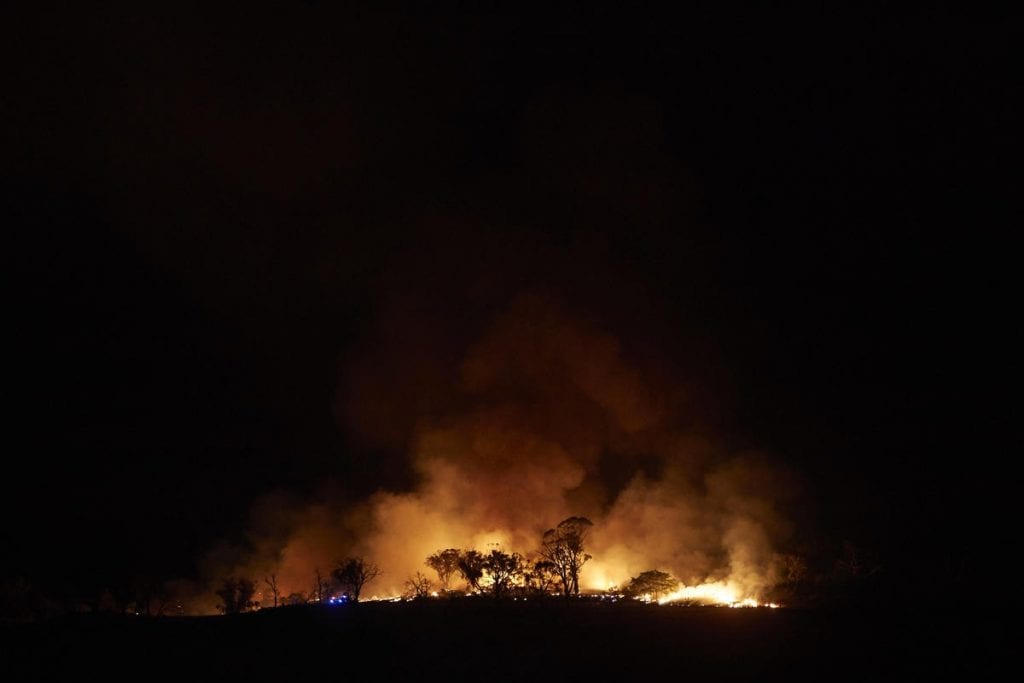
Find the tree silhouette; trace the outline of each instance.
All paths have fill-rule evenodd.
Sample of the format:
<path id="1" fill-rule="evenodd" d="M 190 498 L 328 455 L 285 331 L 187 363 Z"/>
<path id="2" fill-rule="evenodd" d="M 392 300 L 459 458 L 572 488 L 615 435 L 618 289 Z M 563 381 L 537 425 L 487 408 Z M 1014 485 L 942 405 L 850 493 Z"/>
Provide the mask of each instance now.
<path id="1" fill-rule="evenodd" d="M 450 547 L 449 549 L 441 550 L 428 557 L 426 561 L 427 566 L 434 570 L 437 574 L 443 591 L 449 591 L 451 578 L 459 569 L 460 551 Z"/>
<path id="2" fill-rule="evenodd" d="M 310 602 L 322 602 L 326 599 L 329 588 L 328 582 L 324 580 L 324 578 L 319 568 L 316 568 L 314 574 L 314 583 L 310 597 Z"/>
<path id="3" fill-rule="evenodd" d="M 678 587 L 679 581 L 666 572 L 655 570 L 650 570 L 642 573 L 638 577 L 633 577 L 624 589 L 624 594 L 629 597 L 638 599 L 643 598 L 655 601 L 663 594 L 672 592 Z"/>
<path id="4" fill-rule="evenodd" d="M 272 573 L 264 578 L 264 581 L 271 590 L 273 598 L 273 605 L 276 609 L 278 605 L 279 597 L 279 591 L 277 583 L 276 573 Z"/>
<path id="5" fill-rule="evenodd" d="M 134 598 L 134 611 L 140 615 L 153 616 L 161 616 L 171 598 L 166 585 L 149 577 L 136 577 L 132 585 L 132 594 Z"/>
<path id="6" fill-rule="evenodd" d="M 467 550 L 460 553 L 457 567 L 460 574 L 467 584 L 471 591 L 480 591 L 480 581 L 483 576 L 484 570 L 484 556 L 476 550 Z"/>
<path id="7" fill-rule="evenodd" d="M 255 585 L 250 579 L 229 577 L 224 580 L 220 589 L 215 592 L 222 601 L 218 608 L 225 614 L 235 614 L 244 612 L 256 606 L 253 597 L 255 593 Z"/>
<path id="8" fill-rule="evenodd" d="M 797 584 L 803 581 L 808 575 L 808 569 L 806 561 L 803 557 L 795 554 L 776 554 L 774 560 L 780 580 L 785 583 Z"/>
<path id="9" fill-rule="evenodd" d="M 792 605 L 809 597 L 808 592 L 809 587 L 807 579 L 809 572 L 806 560 L 801 556 L 794 554 L 774 554 L 772 562 L 772 574 L 775 579 L 768 589 L 765 597 L 772 602 L 781 602 Z"/>
<path id="10" fill-rule="evenodd" d="M 432 583 L 429 578 L 420 572 L 416 572 L 416 574 L 408 578 L 405 583 L 406 591 L 406 595 L 412 599 L 422 599 L 430 597 L 432 587 Z"/>
<path id="11" fill-rule="evenodd" d="M 338 563 L 332 575 L 342 589 L 352 602 L 358 602 L 362 590 L 365 585 L 380 575 L 381 571 L 379 567 L 361 557 L 350 557 Z"/>
<path id="12" fill-rule="evenodd" d="M 482 566 L 490 580 L 490 592 L 496 597 L 500 597 L 508 592 L 509 588 L 514 584 L 516 579 L 523 574 L 523 561 L 521 556 L 516 553 L 506 553 L 495 549 L 483 558 Z"/>
<path id="13" fill-rule="evenodd" d="M 552 562 L 541 559 L 524 569 L 523 580 L 527 592 L 537 595 L 547 595 L 556 591 L 560 578 Z"/>
<path id="14" fill-rule="evenodd" d="M 874 559 L 869 551 L 856 545 L 852 541 L 843 540 L 840 557 L 836 560 L 834 573 L 840 580 L 859 580 L 875 575 L 880 571 L 881 567 Z"/>
<path id="15" fill-rule="evenodd" d="M 306 604 L 309 600 L 306 594 L 302 592 L 292 592 L 282 599 L 282 603 L 287 606 L 290 606 Z"/>
<path id="16" fill-rule="evenodd" d="M 546 560 L 552 564 L 561 581 L 565 596 L 579 595 L 579 571 L 592 556 L 585 553 L 584 543 L 590 529 L 593 525 L 591 521 L 583 517 L 569 517 L 561 522 L 553 529 L 549 529 L 544 533 L 539 554 Z"/>
<path id="17" fill-rule="evenodd" d="M 829 592 L 828 600 L 843 603 L 855 604 L 874 599 L 873 593 L 877 591 L 882 569 L 881 566 L 870 551 L 847 540 L 843 542 L 840 556 L 836 561 L 831 574 L 827 581 Z"/>
<path id="18" fill-rule="evenodd" d="M 59 605 L 48 598 L 37 588 L 23 578 L 19 577 L 0 581 L 0 623 L 5 623 L 43 620 L 57 615 L 64 611 Z"/>

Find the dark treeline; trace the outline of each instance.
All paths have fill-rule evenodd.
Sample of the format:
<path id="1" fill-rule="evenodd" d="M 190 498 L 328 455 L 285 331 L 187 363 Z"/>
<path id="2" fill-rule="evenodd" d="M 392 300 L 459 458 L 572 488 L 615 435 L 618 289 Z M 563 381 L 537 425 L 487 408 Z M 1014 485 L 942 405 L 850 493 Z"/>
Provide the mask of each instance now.
<path id="1" fill-rule="evenodd" d="M 425 558 L 424 565 L 433 576 L 419 571 L 405 579 L 403 594 L 389 599 L 411 600 L 475 598 L 510 599 L 569 599 L 582 597 L 579 574 L 592 556 L 587 551 L 587 539 L 593 524 L 588 518 L 572 516 L 544 532 L 536 549 L 523 553 L 494 548 L 484 553 L 475 549 L 443 548 Z M 796 554 L 778 554 L 773 567 L 774 581 L 757 596 L 758 603 L 800 607 L 858 606 L 893 598 L 880 563 L 871 552 L 845 541 L 836 558 L 825 566 L 811 566 L 807 558 Z M 73 613 L 124 615 L 140 617 L 180 616 L 190 612 L 169 584 L 139 580 L 87 597 L 61 598 L 58 592 L 51 594 L 21 579 L 0 585 L 0 621 L 15 622 L 38 621 Z M 355 554 L 339 560 L 329 571 L 314 570 L 308 591 L 281 592 L 276 572 L 261 577 L 225 576 L 211 592 L 218 598 L 217 609 L 224 614 L 236 614 L 254 610 L 312 604 L 338 604 L 357 603 L 366 596 L 364 590 L 385 572 L 378 564 Z M 654 602 L 680 588 L 680 579 L 661 569 L 652 567 L 621 585 L 608 587 L 596 597 Z M 696 598 L 677 600 L 694 604 L 706 602 Z"/>

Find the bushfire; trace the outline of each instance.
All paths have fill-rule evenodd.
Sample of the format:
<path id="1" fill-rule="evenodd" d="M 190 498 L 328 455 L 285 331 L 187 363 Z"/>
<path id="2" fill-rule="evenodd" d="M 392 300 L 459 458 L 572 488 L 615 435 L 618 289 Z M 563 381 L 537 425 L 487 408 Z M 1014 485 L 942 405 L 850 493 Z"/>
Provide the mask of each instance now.
<path id="1" fill-rule="evenodd" d="M 361 557 L 350 557 L 339 563 L 326 580 L 318 571 L 311 602 L 342 605 L 362 600 L 367 602 L 470 598 L 481 596 L 513 600 L 546 599 L 632 600 L 650 604 L 706 605 L 736 607 L 778 607 L 778 603 L 764 602 L 742 593 L 740 587 L 726 580 L 686 586 L 670 574 L 660 570 L 647 570 L 619 584 L 596 588 L 587 583 L 584 570 L 593 558 L 586 550 L 593 524 L 589 519 L 577 516 L 567 518 L 542 534 L 539 549 L 527 555 L 502 551 L 495 542 L 488 551 L 452 548 L 441 549 L 425 558 L 424 565 L 436 574 L 436 581 L 419 571 L 407 578 L 402 593 L 373 593 L 367 598 L 363 590 L 383 573 L 377 565 Z M 276 592 L 276 575 L 264 582 Z M 266 606 L 265 595 L 254 606 Z M 278 606 L 278 596 L 273 594 L 273 605 Z M 217 594 L 229 595 L 225 588 Z M 234 605 L 241 599 L 233 597 Z"/>
<path id="2" fill-rule="evenodd" d="M 799 476 L 767 453 L 733 448 L 733 441 L 696 420 L 702 408 L 686 377 L 677 375 L 652 348 L 625 343 L 590 315 L 575 311 L 557 296 L 534 289 L 515 296 L 475 330 L 456 339 L 434 339 L 448 324 L 408 315 L 415 291 L 398 299 L 399 311 L 384 314 L 382 339 L 354 358 L 338 391 L 337 414 L 351 433 L 384 453 L 385 465 L 406 475 L 404 484 L 357 497 L 327 485 L 312 498 L 277 491 L 254 504 L 245 543 L 212 551 L 201 568 L 208 586 L 227 576 L 276 576 L 279 601 L 324 600 L 326 582 L 338 558 L 360 557 L 380 567 L 365 596 L 389 597 L 458 591 L 514 598 L 545 594 L 622 596 L 662 604 L 754 605 L 776 600 L 771 588 L 785 579 L 787 544 L 795 536 L 790 506 L 799 500 Z M 430 339 L 445 353 L 424 353 Z M 426 559 L 446 551 L 448 556 L 425 566 Z M 439 574 L 436 563 L 450 563 Z M 435 585 L 425 592 L 423 578 Z"/>

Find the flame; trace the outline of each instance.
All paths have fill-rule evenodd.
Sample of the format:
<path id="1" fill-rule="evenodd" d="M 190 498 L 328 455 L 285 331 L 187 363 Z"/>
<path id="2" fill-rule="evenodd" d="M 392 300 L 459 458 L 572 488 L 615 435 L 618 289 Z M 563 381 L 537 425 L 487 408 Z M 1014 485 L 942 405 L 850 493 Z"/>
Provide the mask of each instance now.
<path id="1" fill-rule="evenodd" d="M 752 598 L 747 598 L 740 601 L 730 604 L 730 607 L 759 607 L 759 602 Z"/>
<path id="2" fill-rule="evenodd" d="M 380 350 L 348 368 L 359 381 L 339 392 L 339 408 L 355 433 L 382 452 L 405 448 L 411 487 L 396 492 L 383 489 L 357 504 L 328 485 L 314 502 L 283 493 L 269 495 L 254 505 L 249 536 L 254 553 L 224 543 L 203 562 L 203 576 L 214 582 L 227 575 L 260 576 L 276 571 L 282 596 L 305 593 L 321 569 L 329 574 L 336 558 L 359 554 L 382 567 L 387 574 L 372 585 L 372 600 L 394 600 L 404 589 L 403 578 L 423 571 L 427 556 L 445 548 L 516 551 L 531 560 L 544 531 L 570 515 L 585 515 L 595 524 L 585 549 L 593 558 L 583 568 L 578 581 L 585 591 L 612 598 L 622 593 L 632 577 L 651 569 L 664 571 L 691 585 L 647 601 L 754 606 L 772 581 L 776 545 L 792 532 L 782 512 L 797 493 L 797 478 L 762 453 L 736 453 L 700 432 L 701 423 L 686 411 L 701 402 L 680 389 L 690 385 L 665 374 L 658 355 L 647 358 L 596 323 L 593 311 L 578 313 L 543 291 L 518 294 L 493 320 L 450 341 L 430 336 L 441 320 L 405 318 L 405 304 L 384 321 Z M 434 339 L 445 353 L 422 353 L 421 339 Z M 647 457 L 662 466 L 646 468 Z"/>
<path id="3" fill-rule="evenodd" d="M 718 580 L 690 585 L 682 585 L 670 593 L 658 595 L 647 595 L 639 596 L 639 601 L 661 605 L 683 602 L 707 605 L 735 607 L 763 607 L 778 608 L 778 604 L 760 602 L 756 597 L 759 587 L 758 583 L 744 580 L 734 574 Z M 622 596 L 622 587 L 629 583 L 630 568 L 616 561 L 614 555 L 611 560 L 596 560 L 587 564 L 583 570 L 582 580 L 588 592 Z"/>
<path id="4" fill-rule="evenodd" d="M 714 582 L 691 586 L 683 586 L 675 591 L 660 597 L 658 603 L 663 604 L 685 600 L 729 605 L 737 603 L 739 599 L 734 588 L 730 585 L 723 582 Z"/>
<path id="5" fill-rule="evenodd" d="M 659 605 L 682 601 L 696 602 L 733 607 L 767 607 L 776 608 L 780 605 L 773 603 L 762 603 L 750 596 L 741 598 L 740 594 L 734 585 L 726 582 L 719 581 L 691 586 L 684 586 L 671 593 L 659 597 L 657 601 Z"/>

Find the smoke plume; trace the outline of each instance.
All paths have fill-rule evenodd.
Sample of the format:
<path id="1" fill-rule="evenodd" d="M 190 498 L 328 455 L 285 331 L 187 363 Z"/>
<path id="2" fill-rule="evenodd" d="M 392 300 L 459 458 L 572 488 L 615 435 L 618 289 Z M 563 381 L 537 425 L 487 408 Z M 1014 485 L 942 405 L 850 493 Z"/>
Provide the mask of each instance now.
<path id="1" fill-rule="evenodd" d="M 326 573 L 343 554 L 360 554 L 382 567 L 383 575 L 367 588 L 367 595 L 396 595 L 429 554 L 444 548 L 500 549 L 528 554 L 538 549 L 542 532 L 574 514 L 594 521 L 581 586 L 603 590 L 651 568 L 669 572 L 688 585 L 725 581 L 741 595 L 755 596 L 771 582 L 772 557 L 793 534 L 785 510 L 797 492 L 797 477 L 764 453 L 730 450 L 731 440 L 711 418 L 716 398 L 700 365 L 707 357 L 672 359 L 688 349 L 673 336 L 658 337 L 664 326 L 630 301 L 643 301 L 620 279 L 606 297 L 594 272 L 612 272 L 591 260 L 581 269 L 577 249 L 563 258 L 562 279 L 528 287 L 483 268 L 463 265 L 419 288 L 424 266 L 399 262 L 367 344 L 346 366 L 338 392 L 337 413 L 344 429 L 393 459 L 377 466 L 397 482 L 356 501 L 323 495 L 315 503 L 277 494 L 255 505 L 248 550 L 210 561 L 211 568 L 259 576 L 275 571 L 284 594 L 309 590 L 317 567 Z"/>

